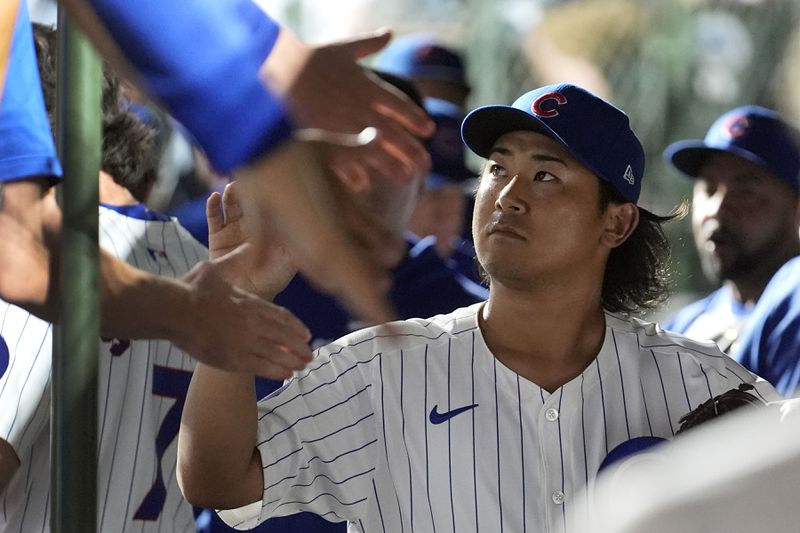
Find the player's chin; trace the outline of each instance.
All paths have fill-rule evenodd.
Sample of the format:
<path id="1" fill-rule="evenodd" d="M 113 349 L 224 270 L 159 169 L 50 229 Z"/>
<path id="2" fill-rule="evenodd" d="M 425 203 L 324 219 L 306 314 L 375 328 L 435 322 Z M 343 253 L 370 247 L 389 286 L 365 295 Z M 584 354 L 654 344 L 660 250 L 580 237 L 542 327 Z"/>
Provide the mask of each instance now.
<path id="1" fill-rule="evenodd" d="M 518 264 L 515 263 L 513 259 L 509 262 L 508 260 L 504 261 L 490 256 L 481 261 L 481 268 L 491 282 L 498 282 L 507 286 L 515 286 L 528 283 L 529 277 L 520 269 Z"/>

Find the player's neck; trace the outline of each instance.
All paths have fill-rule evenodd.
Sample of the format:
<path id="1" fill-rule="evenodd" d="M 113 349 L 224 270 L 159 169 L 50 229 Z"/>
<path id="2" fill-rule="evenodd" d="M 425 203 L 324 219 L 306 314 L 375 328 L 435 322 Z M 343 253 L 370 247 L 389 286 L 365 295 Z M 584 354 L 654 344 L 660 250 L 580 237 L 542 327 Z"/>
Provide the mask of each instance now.
<path id="1" fill-rule="evenodd" d="M 482 310 L 479 323 L 488 347 L 501 362 L 522 376 L 551 392 L 580 374 L 596 357 L 603 343 L 605 332 L 605 319 L 598 292 L 594 294 L 572 293 L 570 300 L 562 294 L 552 294 L 549 298 L 521 294 L 493 284 L 489 300 Z"/>
<path id="2" fill-rule="evenodd" d="M 104 204 L 118 206 L 135 205 L 139 203 L 127 189 L 115 182 L 113 178 L 105 172 L 101 171 L 99 177 L 99 201 Z"/>

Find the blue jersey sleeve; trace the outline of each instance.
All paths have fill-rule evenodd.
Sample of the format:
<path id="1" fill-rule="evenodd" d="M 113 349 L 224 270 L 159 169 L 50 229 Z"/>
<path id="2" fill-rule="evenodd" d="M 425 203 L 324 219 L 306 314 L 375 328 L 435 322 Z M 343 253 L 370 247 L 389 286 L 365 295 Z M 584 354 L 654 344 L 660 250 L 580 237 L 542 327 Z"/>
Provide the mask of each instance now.
<path id="1" fill-rule="evenodd" d="M 795 258 L 787 263 L 773 276 L 756 305 L 748 323 L 748 327 L 742 333 L 737 349 L 738 360 L 748 369 L 772 383 L 778 392 L 787 397 L 795 395 L 800 389 L 800 258 Z"/>
<path id="2" fill-rule="evenodd" d="M 722 290 L 718 289 L 703 299 L 694 302 L 680 309 L 674 314 L 660 324 L 663 330 L 684 334 L 700 316 L 713 311 L 719 305 L 730 305 L 730 298 L 722 298 Z"/>
<path id="3" fill-rule="evenodd" d="M 258 76 L 258 71 L 277 40 L 280 27 L 250 0 L 89 0 L 124 54 L 137 70 L 145 89 L 165 106 L 172 115 L 188 129 L 207 153 L 210 161 L 218 171 L 226 173 L 275 148 L 291 135 L 291 126 L 281 102 L 265 88 Z"/>
<path id="4" fill-rule="evenodd" d="M 4 90 L 0 104 L 0 181 L 5 182 L 34 177 L 42 177 L 59 178 L 62 173 L 56 154 L 53 138 L 45 108 L 38 72 L 33 41 L 32 30 L 25 0 L 21 1 L 19 7 L 11 48 Z"/>

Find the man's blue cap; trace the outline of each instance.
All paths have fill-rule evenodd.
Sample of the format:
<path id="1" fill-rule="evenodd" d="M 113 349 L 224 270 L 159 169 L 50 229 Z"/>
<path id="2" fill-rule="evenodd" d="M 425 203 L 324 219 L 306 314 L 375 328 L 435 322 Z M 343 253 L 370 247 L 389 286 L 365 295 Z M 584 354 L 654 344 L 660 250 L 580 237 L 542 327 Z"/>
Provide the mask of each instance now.
<path id="1" fill-rule="evenodd" d="M 415 34 L 397 37 L 390 44 L 380 55 L 375 66 L 376 69 L 411 78 L 427 78 L 444 80 L 454 82 L 469 90 L 469 85 L 466 80 L 464 64 L 459 52 L 442 44 L 435 36 L 424 34 Z"/>
<path id="2" fill-rule="evenodd" d="M 664 153 L 665 159 L 682 172 L 691 177 L 697 177 L 703 164 L 710 155 L 717 153 L 729 153 L 743 158 L 771 172 L 786 182 L 796 191 L 800 188 L 800 133 L 781 119 L 780 115 L 768 109 L 758 106 L 742 106 L 726 112 L 713 123 L 703 140 L 685 140 L 676 142 L 668 146 Z"/>
<path id="3" fill-rule="evenodd" d="M 462 125 L 462 137 L 467 146 L 479 156 L 487 158 L 495 142 L 504 134 L 515 131 L 536 131 L 549 136 L 564 146 L 572 156 L 594 173 L 615 187 L 627 201 L 637 203 L 645 168 L 645 156 L 641 143 L 631 129 L 627 115 L 620 109 L 582 88 L 571 84 L 557 84 L 539 88 L 520 96 L 511 106 L 495 105 L 481 107 L 468 114 Z"/>
<path id="4" fill-rule="evenodd" d="M 460 134 L 460 126 L 463 119 L 463 113 L 457 105 L 445 100 L 433 98 L 426 98 L 424 102 L 425 109 L 436 125 L 435 133 L 427 142 L 427 148 L 430 153 L 432 161 L 431 171 L 426 180 L 426 186 L 432 189 L 454 183 L 459 184 L 476 175 L 465 164 L 465 151 Z"/>

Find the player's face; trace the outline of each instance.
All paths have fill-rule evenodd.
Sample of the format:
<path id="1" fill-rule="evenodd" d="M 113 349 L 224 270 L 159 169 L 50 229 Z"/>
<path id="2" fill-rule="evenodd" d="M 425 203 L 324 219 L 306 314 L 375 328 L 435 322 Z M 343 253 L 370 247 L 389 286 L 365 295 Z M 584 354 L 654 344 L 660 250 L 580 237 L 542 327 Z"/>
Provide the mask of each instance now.
<path id="1" fill-rule="evenodd" d="M 715 154 L 704 164 L 694 186 L 692 208 L 692 223 L 694 236 L 704 271 L 708 277 L 717 282 L 744 279 L 750 274 L 757 271 L 760 264 L 773 264 L 765 259 L 786 249 L 787 239 L 797 240 L 796 216 L 797 196 L 786 183 L 762 168 L 742 158 L 729 154 Z"/>
<path id="2" fill-rule="evenodd" d="M 600 208 L 600 180 L 570 155 L 560 144 L 546 136 L 535 132 L 520 131 L 506 134 L 497 140 L 481 175 L 473 218 L 473 232 L 478 260 L 493 282 L 499 281 L 507 286 L 531 287 L 531 283 L 563 282 L 568 275 L 591 276 L 600 280 L 609 250 L 601 243 L 607 213 Z"/>

